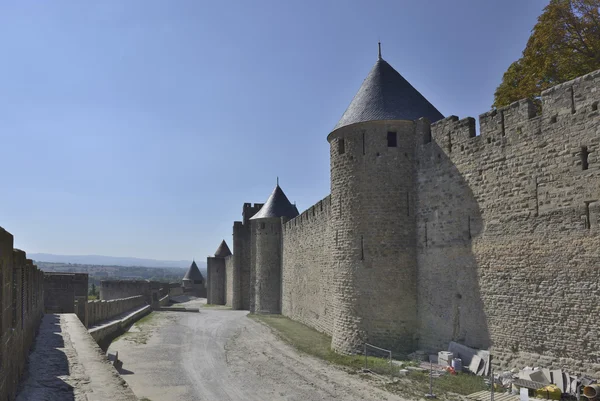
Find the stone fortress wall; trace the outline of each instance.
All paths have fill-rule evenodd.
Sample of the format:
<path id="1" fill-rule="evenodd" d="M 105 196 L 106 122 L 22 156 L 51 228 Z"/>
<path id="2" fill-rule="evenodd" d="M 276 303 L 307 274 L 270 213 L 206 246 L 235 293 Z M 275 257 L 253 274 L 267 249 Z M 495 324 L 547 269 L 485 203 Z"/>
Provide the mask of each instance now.
<path id="1" fill-rule="evenodd" d="M 280 238 L 281 289 L 261 286 L 258 264 L 277 253 L 270 241 L 265 247 L 257 232 L 240 235 L 242 223 L 234 223 L 234 240 L 243 238 L 243 247 L 234 245 L 234 256 L 223 262 L 227 304 L 237 309 L 246 309 L 234 301 L 248 291 L 251 312 L 255 312 L 256 299 L 280 296 L 280 313 L 331 335 L 334 350 L 355 353 L 365 341 L 403 353 L 419 348 L 431 352 L 446 349 L 450 341 L 493 351 L 496 363 L 504 367 L 531 365 L 564 368 L 600 377 L 600 340 L 594 327 L 600 303 L 600 70 L 543 92 L 540 111 L 528 100 L 480 115 L 480 135 L 476 135 L 475 119 L 451 116 L 431 124 L 425 118 L 414 121 L 385 120 L 355 123 L 336 130 L 329 136 L 331 155 L 331 195 L 289 221 L 282 220 Z M 241 286 L 240 263 L 249 259 L 250 263 L 250 289 Z M 395 147 L 388 143 L 390 133 L 395 133 Z M 273 305 L 265 313 L 279 313 Z"/>
<path id="2" fill-rule="evenodd" d="M 0 227 L 0 288 L 0 333 L 1 337 L 0 350 L 0 368 L 3 373 L 0 377 L 0 399 L 5 400 L 15 398 L 20 378 L 23 374 L 29 351 L 42 318 L 44 306 L 43 294 L 44 290 L 44 275 L 31 260 L 27 258 L 25 252 L 13 248 L 14 240 L 10 233 Z"/>
<path id="3" fill-rule="evenodd" d="M 295 218 L 283 224 L 283 247 L 282 263 L 285 267 L 282 271 L 282 314 L 331 335 L 333 326 L 333 272 L 330 248 L 330 239 L 331 197 L 327 196 Z"/>
<path id="4" fill-rule="evenodd" d="M 439 348 L 453 340 L 479 347 L 491 346 L 503 365 L 531 363 L 584 369 L 600 377 L 600 340 L 596 333 L 594 319 L 600 312 L 600 115 L 598 108 L 600 97 L 600 70 L 543 92 L 541 113 L 528 101 L 515 102 L 510 106 L 480 115 L 481 135 L 475 136 L 474 120 L 450 117 L 431 125 L 431 142 L 424 123 L 424 144 L 418 146 L 418 229 L 420 346 L 430 349 Z"/>
<path id="5" fill-rule="evenodd" d="M 551 367 L 566 367 L 600 376 L 600 340 L 594 328 L 595 316 L 600 315 L 600 115 L 598 108 L 600 97 L 600 70 L 542 93 L 542 109 L 538 116 L 534 103 L 524 100 L 480 116 L 481 135 L 476 136 L 474 119 L 451 116 L 431 125 L 424 118 L 414 123 L 415 190 L 403 196 L 400 191 L 382 207 L 382 213 L 407 213 L 402 207 L 413 209 L 416 220 L 416 281 L 407 278 L 395 280 L 396 287 L 415 285 L 418 315 L 414 346 L 430 351 L 445 349 L 451 340 L 479 348 L 491 348 L 501 366 L 540 364 Z M 350 245 L 340 254 L 340 229 L 333 229 L 330 220 L 311 218 L 315 205 L 283 226 L 283 314 L 331 335 L 351 338 L 357 322 L 347 321 L 348 327 L 338 326 L 327 315 L 325 306 L 341 307 L 334 297 L 343 294 L 355 303 L 343 313 L 347 316 L 358 310 L 363 324 L 372 314 L 390 307 L 380 317 L 407 316 L 397 311 L 404 302 L 393 302 L 389 296 L 371 302 L 383 277 L 344 289 L 335 283 L 340 274 L 339 266 L 350 257 L 359 262 L 387 242 L 381 239 L 371 242 L 364 234 L 360 243 L 359 230 L 349 230 Z M 345 138 L 346 151 L 356 160 L 362 156 L 363 138 Z M 350 190 L 346 194 L 330 197 L 331 215 L 339 214 L 352 195 Z M 380 267 L 357 265 L 346 274 L 354 280 L 370 268 Z M 369 202 L 362 202 L 352 210 L 354 220 L 372 218 L 361 213 Z M 411 260 L 396 254 L 396 266 L 405 272 Z M 382 346 L 387 342 L 371 332 L 366 338 Z M 406 148 L 397 147 L 408 159 L 413 153 L 408 142 Z M 373 181 L 385 181 L 384 173 L 370 176 Z M 401 236 L 406 233 L 399 224 L 394 235 Z M 388 194 L 384 187 L 372 193 Z M 351 178 L 356 182 L 360 172 L 354 172 Z M 366 157 L 372 156 L 367 144 Z M 332 182 L 335 174 L 332 160 Z M 398 173 L 395 165 L 390 173 Z M 399 336 L 390 332 L 392 340 Z"/>

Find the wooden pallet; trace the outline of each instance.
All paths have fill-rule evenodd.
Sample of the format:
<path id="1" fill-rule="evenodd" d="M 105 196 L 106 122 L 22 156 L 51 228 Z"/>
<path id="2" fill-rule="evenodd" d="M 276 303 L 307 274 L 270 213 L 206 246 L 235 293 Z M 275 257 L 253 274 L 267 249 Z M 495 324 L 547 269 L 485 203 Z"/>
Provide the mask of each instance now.
<path id="1" fill-rule="evenodd" d="M 466 396 L 467 399 L 475 401 L 491 401 L 491 392 L 486 390 L 475 393 Z M 505 393 L 501 393 L 495 392 L 494 395 L 494 401 L 519 401 L 520 397 L 518 395 L 514 395 Z"/>

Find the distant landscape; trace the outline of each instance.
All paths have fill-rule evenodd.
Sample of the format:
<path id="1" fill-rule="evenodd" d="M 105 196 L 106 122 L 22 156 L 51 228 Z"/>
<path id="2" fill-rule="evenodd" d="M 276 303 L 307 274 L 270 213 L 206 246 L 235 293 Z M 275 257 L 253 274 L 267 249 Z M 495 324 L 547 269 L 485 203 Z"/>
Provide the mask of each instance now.
<path id="1" fill-rule="evenodd" d="M 92 255 L 65 255 L 43 254 L 27 254 L 42 271 L 50 272 L 88 273 L 89 277 L 88 285 L 98 287 L 101 280 L 148 280 L 164 282 L 180 282 L 190 266 L 191 261 L 167 261 L 126 257 L 116 257 Z M 196 261 L 202 274 L 206 279 L 206 262 Z"/>
<path id="2" fill-rule="evenodd" d="M 148 259 L 129 257 L 120 257 L 93 255 L 61 255 L 41 253 L 28 253 L 28 257 L 34 260 L 39 261 L 57 263 L 64 263 L 83 264 L 94 265 L 117 266 L 132 266 L 161 267 L 166 268 L 175 267 L 188 268 L 192 261 L 190 260 L 180 260 L 176 261 Z M 197 262 L 199 267 L 202 262 Z"/>

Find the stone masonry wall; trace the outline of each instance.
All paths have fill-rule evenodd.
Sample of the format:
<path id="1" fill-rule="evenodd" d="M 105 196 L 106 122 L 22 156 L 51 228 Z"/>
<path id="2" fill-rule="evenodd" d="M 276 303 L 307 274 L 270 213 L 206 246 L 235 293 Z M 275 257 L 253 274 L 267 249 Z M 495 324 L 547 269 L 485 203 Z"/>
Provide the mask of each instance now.
<path id="1" fill-rule="evenodd" d="M 220 257 L 207 257 L 207 304 L 225 305 L 225 259 Z"/>
<path id="2" fill-rule="evenodd" d="M 232 307 L 234 296 L 234 259 L 233 255 L 225 257 L 225 305 Z"/>
<path id="3" fill-rule="evenodd" d="M 333 322 L 332 317 L 332 296 L 333 274 L 330 249 L 331 241 L 330 223 L 331 205 L 329 195 L 295 218 L 283 224 L 282 277 L 282 314 L 312 327 L 322 332 L 332 335 Z"/>
<path id="4" fill-rule="evenodd" d="M 282 267 L 281 260 L 282 222 L 280 218 L 263 218 L 251 221 L 251 229 L 252 233 L 255 238 L 255 257 L 253 270 L 255 279 L 254 284 L 254 308 L 253 312 L 269 314 L 273 313 L 277 314 L 281 313 L 281 273 Z"/>
<path id="5" fill-rule="evenodd" d="M 46 313 L 75 313 L 75 303 L 76 299 L 85 299 L 87 302 L 88 288 L 88 273 L 70 273 L 46 272 L 44 275 L 44 301 Z"/>
<path id="6" fill-rule="evenodd" d="M 144 295 L 139 295 L 126 298 L 109 300 L 108 301 L 100 300 L 89 301 L 87 304 L 87 327 L 90 327 L 94 325 L 133 310 L 146 304 Z"/>
<path id="7" fill-rule="evenodd" d="M 107 300 L 127 298 L 132 296 L 143 295 L 149 296 L 150 292 L 150 281 L 144 280 L 102 280 L 101 282 L 99 291 L 101 300 Z"/>
<path id="8" fill-rule="evenodd" d="M 415 124 L 411 121 L 375 121 L 354 124 L 338 129 L 329 135 L 331 170 L 331 226 L 334 242 L 331 247 L 333 264 L 333 302 L 334 324 L 332 340 L 333 349 L 340 352 L 361 352 L 365 341 L 403 354 L 414 350 L 417 331 L 417 266 L 415 244 L 416 219 L 415 214 Z M 388 140 L 390 136 L 395 139 L 392 147 Z"/>
<path id="9" fill-rule="evenodd" d="M 600 378 L 600 340 L 594 323 L 600 312 L 600 117 L 598 109 L 600 98 L 600 70 L 545 91 L 542 95 L 542 112 L 539 116 L 531 102 L 522 101 L 480 116 L 481 135 L 475 136 L 474 120 L 449 117 L 429 127 L 424 121 L 419 121 L 417 146 L 418 174 L 417 231 L 420 346 L 432 350 L 440 350 L 453 340 L 477 347 L 492 347 L 497 362 L 503 366 L 536 365 L 567 368 L 576 372 L 586 372 Z"/>
<path id="10" fill-rule="evenodd" d="M 44 311 L 44 275 L 31 260 L 26 258 L 25 252 L 13 248 L 14 240 L 11 234 L 0 228 L 0 333 L 0 389 L 0 400 L 11 400 L 15 398 L 19 382 L 23 374 L 28 355 Z"/>

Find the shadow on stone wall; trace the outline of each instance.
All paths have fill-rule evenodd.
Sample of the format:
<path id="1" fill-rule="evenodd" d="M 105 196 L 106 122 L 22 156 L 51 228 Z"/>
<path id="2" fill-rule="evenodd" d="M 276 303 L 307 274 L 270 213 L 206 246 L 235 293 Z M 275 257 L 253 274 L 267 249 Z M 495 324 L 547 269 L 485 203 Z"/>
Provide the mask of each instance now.
<path id="1" fill-rule="evenodd" d="M 445 350 L 451 340 L 474 348 L 489 348 L 492 344 L 480 286 L 480 282 L 478 261 L 471 248 L 483 232 L 483 219 L 478 203 L 466 180 L 476 180 L 476 177 L 464 177 L 438 144 L 432 142 L 424 145 L 418 145 L 417 201 L 417 219 L 418 299 L 420 328 L 419 347 L 431 351 Z"/>

